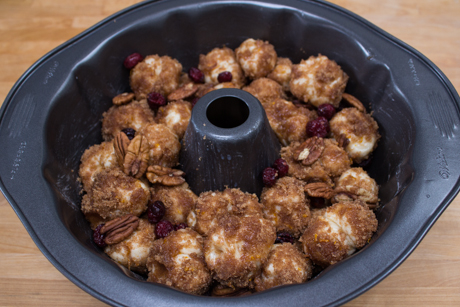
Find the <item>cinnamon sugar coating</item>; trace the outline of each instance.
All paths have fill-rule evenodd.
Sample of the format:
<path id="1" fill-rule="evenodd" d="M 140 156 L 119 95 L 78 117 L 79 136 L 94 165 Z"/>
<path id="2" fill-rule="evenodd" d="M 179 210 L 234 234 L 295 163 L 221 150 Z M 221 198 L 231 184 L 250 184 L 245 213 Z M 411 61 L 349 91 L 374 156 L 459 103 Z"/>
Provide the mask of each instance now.
<path id="1" fill-rule="evenodd" d="M 243 88 L 243 90 L 248 92 L 257 98 L 262 105 L 268 104 L 280 98 L 285 98 L 285 95 L 281 86 L 277 82 L 267 78 L 258 78 L 250 83 L 249 85 Z"/>
<path id="2" fill-rule="evenodd" d="M 131 270 L 141 273 L 147 273 L 147 259 L 151 248 L 155 239 L 154 226 L 145 219 L 139 219 L 139 226 L 130 236 L 121 242 L 105 247 L 104 251 L 110 258 Z"/>
<path id="3" fill-rule="evenodd" d="M 316 264 L 325 267 L 344 259 L 353 253 L 357 249 L 362 248 L 370 239 L 372 235 L 377 229 L 377 220 L 374 213 L 363 203 L 357 202 L 348 202 L 344 203 L 337 203 L 327 208 L 320 210 L 311 221 L 308 227 L 300 239 L 303 245 L 303 252 Z"/>
<path id="4" fill-rule="evenodd" d="M 182 70 L 182 65 L 176 60 L 168 56 L 148 55 L 143 61 L 139 63 L 131 70 L 130 77 L 130 85 L 138 100 L 142 99 L 146 99 L 150 92 L 158 92 L 166 97 L 178 87 Z"/>
<path id="5" fill-rule="evenodd" d="M 292 70 L 290 84 L 290 90 L 293 95 L 304 102 L 308 102 L 317 107 L 322 104 L 329 103 L 338 107 L 348 80 L 348 76 L 335 61 L 329 59 L 325 56 L 320 54 L 316 57 L 311 55 L 308 60 L 303 60 L 298 64 L 292 66 Z"/>
<path id="6" fill-rule="evenodd" d="M 277 61 L 277 54 L 273 45 L 272 45 L 266 41 L 256 40 L 249 38 L 242 43 L 239 47 L 235 49 L 235 55 L 246 77 L 253 79 L 264 77 L 274 69 Z"/>
<path id="7" fill-rule="evenodd" d="M 342 174 L 336 181 L 336 188 L 335 190 L 339 193 L 343 192 L 351 194 L 358 199 L 367 203 L 376 203 L 379 201 L 378 194 L 379 189 L 377 185 L 375 180 L 368 175 L 366 171 L 361 168 L 351 168 Z"/>
<path id="8" fill-rule="evenodd" d="M 274 228 L 269 221 L 264 219 L 261 215 L 247 215 L 239 216 L 228 214 L 218 220 L 217 225 L 210 230 L 204 244 L 204 251 L 206 262 L 215 280 L 224 285 L 238 288 L 253 287 L 254 278 L 259 274 L 263 264 L 267 259 L 270 249 L 276 238 L 276 233 Z"/>
<path id="9" fill-rule="evenodd" d="M 117 105 L 112 106 L 109 110 L 103 113 L 102 126 L 102 135 L 104 140 L 109 141 L 113 139 L 120 131 L 126 128 L 131 128 L 137 131 L 147 124 L 154 122 L 154 114 L 148 105 L 146 100 L 142 100 L 138 101 L 132 101 L 131 103 L 117 106 Z"/>
<path id="10" fill-rule="evenodd" d="M 351 161 L 345 151 L 337 145 L 337 142 L 331 139 L 324 139 L 325 147 L 320 157 L 312 165 L 303 165 L 297 158 L 295 154 L 297 149 L 302 145 L 297 142 L 292 143 L 290 146 L 281 148 L 281 157 L 288 163 L 289 167 L 288 175 L 309 182 L 320 181 L 333 184 L 331 177 L 336 177 L 341 175 L 345 171 L 349 169 L 351 165 Z"/>
<path id="11" fill-rule="evenodd" d="M 265 187 L 261 194 L 261 202 L 264 207 L 263 209 L 264 217 L 272 223 L 275 227 L 277 232 L 287 232 L 297 238 L 303 233 L 307 226 L 311 216 L 309 206 L 309 201 L 305 195 L 304 189 L 305 183 L 302 181 L 295 178 L 286 176 L 278 179 L 275 185 L 269 188 Z"/>
<path id="12" fill-rule="evenodd" d="M 345 148 L 348 154 L 355 162 L 359 163 L 367 159 L 372 152 L 377 146 L 380 136 L 378 132 L 378 125 L 374 119 L 368 114 L 361 112 L 355 108 L 345 108 L 336 114 L 330 121 L 330 125 L 331 131 L 335 139 L 338 140 L 343 134 L 349 141 L 348 145 Z"/>
<path id="13" fill-rule="evenodd" d="M 146 138 L 148 142 L 150 150 L 149 151 L 149 165 L 158 165 L 166 167 L 173 167 L 177 165 L 179 158 L 179 154 L 181 146 L 178 137 L 171 129 L 164 125 L 152 123 L 144 126 L 138 132 Z"/>
<path id="14" fill-rule="evenodd" d="M 172 130 L 181 140 L 184 135 L 191 117 L 192 106 L 189 102 L 182 100 L 178 100 L 176 101 L 170 102 L 165 106 L 159 107 L 156 117 L 156 122 L 163 124 Z"/>
<path id="15" fill-rule="evenodd" d="M 264 108 L 271 127 L 277 136 L 283 146 L 286 146 L 293 142 L 302 142 L 307 138 L 306 127 L 307 123 L 317 117 L 316 111 L 312 111 L 306 108 L 297 107 L 291 102 L 280 98 L 264 105 Z"/>
<path id="16" fill-rule="evenodd" d="M 258 292 L 266 290 L 273 287 L 291 284 L 303 283 L 312 277 L 312 263 L 308 258 L 291 243 L 283 243 L 281 244 L 275 244 L 272 246 L 267 260 L 263 267 L 262 273 L 255 278 L 255 290 Z"/>
<path id="17" fill-rule="evenodd" d="M 201 193 L 196 202 L 196 206 L 189 216 L 188 221 L 189 226 L 193 227 L 197 232 L 205 236 L 207 235 L 212 228 L 217 226 L 219 219 L 227 215 L 241 216 L 248 215 L 255 215 L 262 216 L 262 206 L 258 201 L 256 194 L 243 193 L 240 189 L 226 189 L 222 192 L 216 191 L 210 191 Z"/>
<path id="18" fill-rule="evenodd" d="M 164 218 L 174 224 L 185 223 L 187 222 L 187 217 L 194 207 L 196 202 L 198 198 L 190 189 L 187 183 L 177 186 L 172 186 L 154 185 L 151 189 L 151 201 L 162 201 L 166 209 L 166 212 Z"/>
<path id="19" fill-rule="evenodd" d="M 289 85 L 291 78 L 292 65 L 292 61 L 288 58 L 284 58 L 278 57 L 275 67 L 271 73 L 267 75 L 267 78 L 269 78 L 279 83 L 284 91 L 290 91 L 290 85 Z"/>
<path id="20" fill-rule="evenodd" d="M 79 170 L 79 174 L 82 185 L 84 190 L 87 191 L 91 188 L 92 183 L 94 182 L 95 175 L 100 171 L 119 167 L 115 153 L 112 141 L 108 141 L 100 144 L 96 144 L 85 150 L 81 158 L 81 162 Z"/>
<path id="21" fill-rule="evenodd" d="M 240 89 L 244 82 L 244 77 L 243 72 L 241 68 L 236 59 L 235 54 L 233 50 L 227 47 L 220 48 L 215 48 L 205 55 L 201 54 L 199 58 L 199 63 L 198 67 L 202 72 L 205 76 L 205 83 L 218 83 L 218 76 L 221 72 L 228 71 L 232 74 L 232 83 L 236 84 Z"/>
<path id="22" fill-rule="evenodd" d="M 95 176 L 94 181 L 91 187 L 83 197 L 81 209 L 90 222 L 96 222 L 107 221 L 128 214 L 139 216 L 147 209 L 147 204 L 150 196 L 150 192 L 148 186 L 145 182 L 134 178 L 125 174 L 118 168 L 106 170 L 98 172 Z"/>
<path id="23" fill-rule="evenodd" d="M 149 272 L 147 281 L 159 283 L 170 286 L 185 292 L 198 295 L 206 292 L 210 285 L 212 280 L 211 274 L 206 266 L 203 255 L 203 238 L 197 233 L 189 228 L 171 232 L 166 238 L 157 240 L 153 243 L 148 260 L 147 265 Z"/>

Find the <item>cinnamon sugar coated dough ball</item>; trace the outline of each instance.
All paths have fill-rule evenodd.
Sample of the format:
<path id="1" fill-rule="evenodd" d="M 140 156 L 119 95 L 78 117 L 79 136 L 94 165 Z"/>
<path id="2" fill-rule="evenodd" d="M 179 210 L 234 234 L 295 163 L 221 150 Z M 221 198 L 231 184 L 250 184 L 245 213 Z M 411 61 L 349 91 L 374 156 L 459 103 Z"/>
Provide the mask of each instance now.
<path id="1" fill-rule="evenodd" d="M 224 285 L 238 288 L 253 287 L 254 278 L 259 274 L 263 264 L 267 259 L 270 249 L 276 238 L 276 233 L 274 228 L 270 222 L 258 215 L 247 215 L 241 216 L 227 215 L 219 219 L 216 227 L 212 228 L 208 234 L 204 244 L 204 251 L 206 262 L 215 280 Z"/>
<path id="2" fill-rule="evenodd" d="M 129 176 L 124 173 L 119 169 L 104 170 L 97 173 L 92 186 L 83 197 L 82 202 L 81 210 L 90 221 L 99 216 L 104 222 L 128 214 L 139 216 L 147 209 L 147 204 L 150 197 L 150 193 L 148 185 L 142 181 Z"/>
<path id="3" fill-rule="evenodd" d="M 203 238 L 197 233 L 189 228 L 171 232 L 166 238 L 157 240 L 153 243 L 148 260 L 147 265 L 149 272 L 147 281 L 159 283 L 170 286 L 185 292 L 193 294 L 202 294 L 207 291 L 211 283 L 212 278 L 210 273 L 206 266 L 203 255 Z"/>
<path id="4" fill-rule="evenodd" d="M 283 90 L 286 91 L 290 91 L 290 85 L 292 67 L 292 63 L 290 59 L 278 57 L 276 65 L 274 69 L 271 73 L 267 75 L 267 78 L 271 79 L 275 81 L 281 85 Z"/>
<path id="5" fill-rule="evenodd" d="M 331 131 L 335 139 L 339 139 L 343 134 L 349 141 L 349 143 L 345 149 L 350 157 L 357 163 L 359 163 L 367 159 L 372 152 L 377 147 L 377 143 L 380 137 L 378 130 L 378 125 L 374 119 L 368 114 L 359 111 L 355 108 L 345 108 L 336 114 L 330 121 L 330 125 Z"/>
<path id="6" fill-rule="evenodd" d="M 242 43 L 239 47 L 235 49 L 235 54 L 240 65 L 246 77 L 253 79 L 264 77 L 274 69 L 277 59 L 277 54 L 273 46 L 269 43 L 265 41 L 249 38 Z"/>
<path id="7" fill-rule="evenodd" d="M 355 250 L 364 246 L 370 239 L 372 235 L 377 229 L 377 220 L 374 213 L 363 203 L 357 202 L 348 202 L 344 203 L 337 203 L 327 208 L 320 210 L 318 215 L 312 220 L 300 240 L 303 245 L 303 251 L 315 264 L 326 267 L 339 261 L 354 253 Z"/>
<path id="8" fill-rule="evenodd" d="M 130 85 L 138 100 L 142 99 L 146 99 L 149 93 L 154 92 L 167 96 L 179 86 L 180 77 L 182 72 L 182 65 L 176 60 L 168 56 L 148 55 L 143 61 L 139 63 L 131 70 L 130 77 Z"/>
<path id="9" fill-rule="evenodd" d="M 166 210 L 165 214 L 164 219 L 169 221 L 174 224 L 185 223 L 187 222 L 187 217 L 194 207 L 198 197 L 191 191 L 187 183 L 177 186 L 172 186 L 154 185 L 151 189 L 151 201 L 162 201 L 164 205 Z"/>
<path id="10" fill-rule="evenodd" d="M 154 226 L 145 219 L 139 219 L 139 226 L 130 236 L 121 242 L 106 246 L 104 252 L 115 261 L 129 269 L 141 273 L 147 273 L 147 259 L 149 255 L 150 248 L 151 248 L 155 239 Z"/>
<path id="11" fill-rule="evenodd" d="M 146 138 L 148 142 L 150 150 L 149 151 L 149 165 L 158 165 L 166 167 L 173 167 L 177 165 L 179 160 L 179 154 L 181 146 L 178 137 L 171 129 L 164 125 L 152 123 L 143 127 L 138 132 Z"/>
<path id="12" fill-rule="evenodd" d="M 88 191 L 92 185 L 94 181 L 95 175 L 100 171 L 118 167 L 118 164 L 113 145 L 113 141 L 103 142 L 103 143 L 94 145 L 87 149 L 86 149 L 81 158 L 81 162 L 79 170 L 79 174 L 82 185 L 84 190 Z"/>
<path id="13" fill-rule="evenodd" d="M 220 218 L 226 215 L 244 216 L 245 215 L 258 215 L 262 216 L 262 205 L 259 203 L 256 195 L 242 192 L 240 189 L 226 189 L 222 192 L 216 191 L 210 191 L 201 193 L 196 202 L 195 210 L 192 211 L 187 219 L 188 225 L 192 227 L 199 233 L 206 236 L 211 229 L 217 225 Z"/>
<path id="14" fill-rule="evenodd" d="M 184 135 L 191 117 L 192 106 L 189 102 L 181 100 L 169 102 L 166 106 L 159 107 L 156 117 L 156 122 L 163 124 L 169 128 L 181 139 Z"/>
<path id="15" fill-rule="evenodd" d="M 284 243 L 282 244 L 274 244 L 271 248 L 267 261 L 264 265 L 262 272 L 255 280 L 255 290 L 258 292 L 266 290 L 273 287 L 291 284 L 296 284 L 305 282 L 312 277 L 312 262 L 301 253 L 295 246 L 290 243 Z"/>
<path id="16" fill-rule="evenodd" d="M 379 201 L 378 194 L 379 189 L 377 184 L 375 180 L 368 175 L 366 171 L 361 168 L 352 168 L 344 172 L 336 182 L 336 188 L 335 190 L 339 193 L 344 192 L 348 194 L 353 194 L 358 199 L 367 203 L 376 203 Z"/>
<path id="17" fill-rule="evenodd" d="M 108 111 L 103 113 L 102 126 L 102 133 L 103 139 L 107 141 L 111 140 L 122 130 L 126 128 L 131 128 L 137 131 L 142 127 L 147 124 L 154 122 L 154 115 L 152 111 L 149 107 L 146 100 L 139 101 L 133 101 L 129 104 L 117 106 L 115 105 L 111 107 Z"/>
<path id="18" fill-rule="evenodd" d="M 318 181 L 330 183 L 332 184 L 332 177 L 340 176 L 343 172 L 349 169 L 351 165 L 351 161 L 345 151 L 340 147 L 337 144 L 334 140 L 328 139 L 324 139 L 324 149 L 318 159 L 310 165 L 304 165 L 301 160 L 298 160 L 298 156 L 296 156 L 299 147 L 300 149 L 303 143 L 295 142 L 288 146 L 282 148 L 280 153 L 282 158 L 286 161 L 289 166 L 288 174 L 296 178 L 306 181 Z"/>
<path id="19" fill-rule="evenodd" d="M 334 61 L 322 55 L 312 56 L 307 60 L 302 60 L 300 64 L 292 65 L 292 71 L 290 83 L 290 89 L 292 94 L 299 99 L 308 102 L 317 107 L 322 104 L 329 103 L 333 105 L 337 108 L 340 102 L 348 80 L 348 76 L 344 73 L 339 65 Z"/>
<path id="20" fill-rule="evenodd" d="M 292 235 L 297 238 L 301 235 L 306 228 L 310 219 L 309 200 L 306 198 L 304 190 L 305 183 L 293 177 L 282 177 L 276 181 L 275 185 L 269 188 L 265 187 L 261 194 L 261 202 L 264 207 L 263 209 L 264 217 L 272 223 L 275 227 L 277 232 L 288 232 Z"/>
<path id="21" fill-rule="evenodd" d="M 271 127 L 277 136 L 282 145 L 286 146 L 295 141 L 300 142 L 304 141 L 307 137 L 306 128 L 307 123 L 317 117 L 317 112 L 295 106 L 292 102 L 282 99 L 278 99 L 264 105 L 264 108 Z"/>
<path id="22" fill-rule="evenodd" d="M 280 98 L 284 98 L 285 95 L 281 86 L 277 82 L 267 78 L 260 78 L 253 81 L 247 86 L 242 89 L 248 92 L 258 99 L 261 104 L 265 105 L 274 101 Z"/>
<path id="23" fill-rule="evenodd" d="M 228 71 L 232 74 L 232 83 L 234 83 L 240 87 L 243 85 L 244 81 L 243 71 L 237 61 L 234 53 L 231 49 L 227 47 L 221 48 L 215 48 L 206 55 L 201 54 L 199 59 L 199 63 L 198 67 L 202 72 L 204 74 L 206 83 L 218 83 L 218 76 L 221 72 Z"/>

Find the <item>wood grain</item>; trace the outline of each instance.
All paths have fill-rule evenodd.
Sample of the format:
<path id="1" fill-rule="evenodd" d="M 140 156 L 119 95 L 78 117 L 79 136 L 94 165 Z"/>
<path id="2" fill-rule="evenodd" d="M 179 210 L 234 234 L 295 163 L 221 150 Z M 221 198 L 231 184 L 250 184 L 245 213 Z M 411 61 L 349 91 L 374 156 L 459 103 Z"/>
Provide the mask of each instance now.
<path id="1" fill-rule="evenodd" d="M 14 83 L 32 64 L 47 52 L 106 17 L 139 1 L 133 0 L 0 0 L 0 61 L 2 68 L 0 75 L 0 103 L 4 100 Z M 347 304 L 347 306 L 413 306 L 460 306 L 460 222 L 460 197 L 457 197 L 443 214 L 411 256 L 392 274 L 375 287 Z M 460 0 L 335 0 L 331 1 L 361 16 L 417 49 L 434 62 L 447 76 L 458 91 L 460 87 Z M 23 306 L 28 305 L 51 306 L 103 306 L 106 305 L 78 288 L 53 267 L 37 248 L 4 197 L 0 195 L 0 306 Z"/>

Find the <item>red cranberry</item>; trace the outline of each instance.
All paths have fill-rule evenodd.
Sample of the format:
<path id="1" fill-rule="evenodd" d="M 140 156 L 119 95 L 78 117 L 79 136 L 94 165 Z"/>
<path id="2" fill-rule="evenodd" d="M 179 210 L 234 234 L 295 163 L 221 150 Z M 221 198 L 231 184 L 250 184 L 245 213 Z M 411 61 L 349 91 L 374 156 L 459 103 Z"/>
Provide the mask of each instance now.
<path id="1" fill-rule="evenodd" d="M 191 101 L 192 109 L 194 107 L 200 98 L 198 97 L 196 97 L 192 99 Z"/>
<path id="2" fill-rule="evenodd" d="M 187 228 L 187 225 L 185 223 L 182 223 L 174 225 L 174 230 L 176 231 L 178 230 Z"/>
<path id="3" fill-rule="evenodd" d="M 220 73 L 219 74 L 217 78 L 217 79 L 219 83 L 230 82 L 232 81 L 232 73 L 229 71 L 225 71 Z"/>
<path id="4" fill-rule="evenodd" d="M 264 185 L 268 187 L 272 187 L 276 182 L 278 175 L 277 171 L 274 168 L 268 167 L 263 171 L 263 181 Z"/>
<path id="5" fill-rule="evenodd" d="M 149 201 L 148 206 L 147 214 L 149 222 L 152 223 L 157 223 L 162 219 L 165 214 L 166 209 L 162 201 L 155 201 L 153 202 Z"/>
<path id="6" fill-rule="evenodd" d="M 310 197 L 310 205 L 315 208 L 320 209 L 326 207 L 325 199 L 320 197 Z"/>
<path id="7" fill-rule="evenodd" d="M 143 56 L 141 54 L 137 53 L 133 53 L 125 58 L 124 63 L 125 68 L 130 69 L 134 68 L 137 64 L 143 60 Z"/>
<path id="8" fill-rule="evenodd" d="M 323 117 L 324 117 L 329 120 L 336 114 L 336 111 L 333 105 L 331 104 L 326 103 L 326 104 L 319 105 L 317 110 L 318 116 Z"/>
<path id="9" fill-rule="evenodd" d="M 191 80 L 196 83 L 204 83 L 204 75 L 199 68 L 191 67 L 188 72 L 188 75 Z"/>
<path id="10" fill-rule="evenodd" d="M 372 156 L 371 155 L 368 159 L 364 160 L 359 163 L 356 163 L 356 165 L 362 168 L 364 168 L 368 166 L 372 160 Z"/>
<path id="11" fill-rule="evenodd" d="M 289 165 L 287 163 L 284 159 L 278 158 L 280 159 L 275 160 L 274 164 L 274 168 L 278 171 L 278 175 L 280 178 L 285 176 L 286 175 L 287 175 L 289 169 Z"/>
<path id="12" fill-rule="evenodd" d="M 167 102 L 165 97 L 161 94 L 156 92 L 153 92 L 149 93 L 147 98 L 150 108 L 154 110 L 161 106 L 167 105 L 166 104 Z"/>
<path id="13" fill-rule="evenodd" d="M 124 128 L 126 129 L 122 129 L 121 131 L 126 134 L 129 140 L 132 140 L 135 136 L 136 131 L 134 129 L 130 128 Z"/>
<path id="14" fill-rule="evenodd" d="M 174 227 L 172 223 L 166 220 L 162 220 L 156 224 L 155 231 L 156 236 L 160 238 L 163 238 L 169 235 L 170 232 L 174 230 Z"/>
<path id="15" fill-rule="evenodd" d="M 327 136 L 327 135 L 330 131 L 330 128 L 329 123 L 325 117 L 318 117 L 318 118 L 309 122 L 308 123 L 306 127 L 308 137 L 312 137 L 315 136 L 323 138 Z"/>
<path id="16" fill-rule="evenodd" d="M 275 243 L 283 243 L 287 242 L 290 243 L 294 243 L 294 239 L 290 233 L 286 232 L 281 232 L 277 234 L 277 239 L 276 237 Z"/>
<path id="17" fill-rule="evenodd" d="M 105 225 L 103 224 L 97 226 L 93 233 L 93 240 L 95 244 L 102 248 L 106 247 L 107 244 L 105 242 L 105 235 L 100 233 L 101 228 Z"/>

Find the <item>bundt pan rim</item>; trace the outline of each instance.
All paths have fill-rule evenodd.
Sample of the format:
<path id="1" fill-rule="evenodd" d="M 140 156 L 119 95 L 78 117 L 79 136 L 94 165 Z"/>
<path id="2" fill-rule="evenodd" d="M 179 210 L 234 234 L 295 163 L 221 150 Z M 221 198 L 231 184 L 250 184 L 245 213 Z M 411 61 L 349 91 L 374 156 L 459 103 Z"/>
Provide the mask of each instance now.
<path id="1" fill-rule="evenodd" d="M 369 289 L 389 274 L 407 258 L 459 191 L 460 167 L 447 162 L 453 160 L 460 147 L 455 142 L 459 118 L 460 98 L 450 82 L 434 64 L 414 49 L 356 15 L 334 5 L 321 1 L 288 0 L 279 5 L 274 1 L 222 1 L 170 0 L 166 1 L 148 1 L 135 5 L 108 18 L 50 52 L 28 69 L 11 90 L 1 108 L 0 129 L 0 143 L 9 145 L 0 147 L 0 152 L 7 162 L 0 166 L 1 189 L 36 244 L 53 265 L 70 280 L 85 291 L 104 302 L 116 306 L 166 305 L 185 306 L 198 305 L 203 306 L 219 304 L 238 306 L 255 305 L 276 306 L 280 304 L 329 306 L 343 304 Z M 404 101 L 400 111 L 409 131 L 404 139 L 399 140 L 404 151 L 400 153 L 403 158 L 390 179 L 402 186 L 394 191 L 383 191 L 391 194 L 384 207 L 393 208 L 388 215 L 381 215 L 385 228 L 364 250 L 324 271 L 319 277 L 305 284 L 286 286 L 240 298 L 216 298 L 190 295 L 164 286 L 144 282 L 111 261 L 91 243 L 89 228 L 80 236 L 69 229 L 88 226 L 78 209 L 79 203 L 68 197 L 66 188 L 71 185 L 68 181 L 75 178 L 76 161 L 84 148 L 76 148 L 76 157 L 60 157 L 45 146 L 51 137 L 58 137 L 61 131 L 50 132 L 54 120 L 49 113 L 61 111 L 52 103 L 56 98 L 42 99 L 44 85 L 61 98 L 66 98 L 60 90 L 73 85 L 80 74 L 88 69 L 86 65 L 111 37 L 99 37 L 106 31 L 116 36 L 140 22 L 148 21 L 147 11 L 160 16 L 162 9 L 171 11 L 186 6 L 193 6 L 197 9 L 224 5 L 231 6 L 239 5 L 264 11 L 283 10 L 296 13 L 294 17 L 334 24 L 337 29 L 351 35 L 367 55 L 372 67 L 386 67 L 391 74 L 381 80 L 382 84 L 395 83 L 396 95 Z M 73 169 L 56 177 L 54 172 L 62 170 L 62 165 L 52 162 L 70 159 Z M 428 105 L 438 103 L 451 115 L 436 115 Z M 372 106 L 375 115 L 381 116 L 388 110 L 377 104 Z M 91 45 L 102 46 L 82 56 L 78 53 Z M 94 123 L 88 127 L 88 135 L 93 135 L 100 127 Z M 445 126 L 439 121 L 447 117 L 453 125 Z M 72 211 L 79 219 L 67 219 L 65 215 Z M 73 58 L 62 58 L 69 50 L 77 57 Z M 382 90 L 381 94 L 391 100 L 390 94 Z M 389 136 L 391 131 L 383 129 L 383 135 Z M 80 77 L 77 86 L 85 85 Z M 387 117 L 392 118 L 395 114 L 388 112 Z M 351 84 L 352 89 L 359 91 L 355 85 Z M 388 59 L 388 63 L 381 63 L 382 59 Z M 387 156 L 377 155 L 379 159 Z"/>

